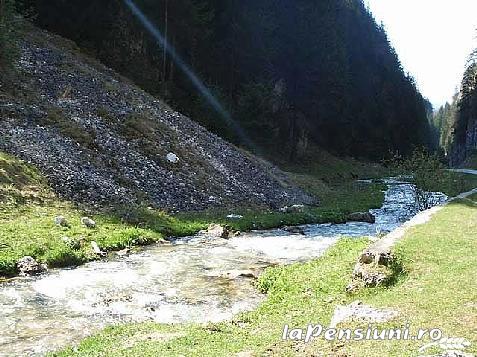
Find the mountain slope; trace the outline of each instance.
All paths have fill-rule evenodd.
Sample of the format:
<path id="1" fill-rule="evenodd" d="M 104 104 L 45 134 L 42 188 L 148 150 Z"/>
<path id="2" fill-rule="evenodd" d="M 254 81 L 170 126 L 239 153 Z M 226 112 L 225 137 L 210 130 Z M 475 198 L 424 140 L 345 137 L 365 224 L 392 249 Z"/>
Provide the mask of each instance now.
<path id="1" fill-rule="evenodd" d="M 289 203 L 312 203 L 313 199 L 293 187 L 287 188 L 273 176 L 273 168 L 266 169 L 255 160 L 187 118 L 128 82 L 110 70 L 85 56 L 70 42 L 32 27 L 25 34 L 25 38 L 21 43 L 21 57 L 18 62 L 19 73 L 14 95 L 3 92 L 0 98 L 1 125 L 0 130 L 0 148 L 36 165 L 47 177 L 57 192 L 65 197 L 90 204 L 119 203 L 144 203 L 167 210 L 200 210 L 216 206 L 250 204 L 276 207 Z M 171 153 L 178 156 L 179 162 L 169 162 L 166 156 Z"/>
<path id="2" fill-rule="evenodd" d="M 462 164 L 467 159 L 471 161 L 473 156 L 475 156 L 477 151 L 477 50 L 475 50 L 469 58 L 468 65 L 463 77 L 460 94 L 459 103 L 459 110 L 457 114 L 453 132 L 453 139 L 451 157 L 451 164 L 456 165 Z"/>
<path id="3" fill-rule="evenodd" d="M 412 78 L 405 73 L 383 27 L 377 24 L 362 0 L 256 0 L 234 1 L 202 0 L 137 0 L 133 1 L 113 0 L 96 1 L 92 0 L 30 0 L 38 13 L 37 22 L 43 27 L 73 40 L 120 73 L 133 80 L 149 92 L 160 97 L 210 130 L 232 142 L 247 144 L 203 97 L 190 77 L 190 71 L 181 71 L 181 63 L 187 64 L 195 75 L 200 78 L 261 149 L 273 159 L 278 156 L 293 161 L 309 154 L 316 145 L 338 155 L 381 160 L 391 150 L 404 154 L 411 153 L 416 146 L 427 146 L 430 142 L 425 103 Z M 144 27 L 125 4 L 134 4 L 162 34 L 184 61 L 176 61 Z"/>

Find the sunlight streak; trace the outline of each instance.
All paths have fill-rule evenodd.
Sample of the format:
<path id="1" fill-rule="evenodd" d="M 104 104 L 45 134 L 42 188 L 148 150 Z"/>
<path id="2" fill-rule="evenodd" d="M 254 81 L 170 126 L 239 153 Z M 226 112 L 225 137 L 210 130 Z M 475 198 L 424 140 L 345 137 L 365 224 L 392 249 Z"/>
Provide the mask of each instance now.
<path id="1" fill-rule="evenodd" d="M 172 46 L 168 43 L 162 34 L 155 25 L 154 25 L 132 0 L 124 0 L 124 2 L 149 33 L 156 39 L 160 46 L 162 46 L 171 57 L 176 64 L 189 79 L 203 97 L 225 121 L 229 127 L 233 129 L 240 141 L 248 147 L 256 151 L 257 147 L 255 146 L 236 120 L 234 120 L 230 114 L 214 96 L 206 86 L 185 62 Z"/>

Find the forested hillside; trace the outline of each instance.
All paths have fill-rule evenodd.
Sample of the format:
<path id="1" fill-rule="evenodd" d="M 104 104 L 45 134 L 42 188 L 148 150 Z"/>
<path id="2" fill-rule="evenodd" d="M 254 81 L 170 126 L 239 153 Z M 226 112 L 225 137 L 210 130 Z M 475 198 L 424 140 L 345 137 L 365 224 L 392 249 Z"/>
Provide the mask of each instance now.
<path id="1" fill-rule="evenodd" d="M 460 91 L 454 96 L 452 104 L 446 103 L 434 116 L 434 125 L 439 129 L 440 135 L 440 144 L 447 154 L 449 160 L 452 165 L 459 165 L 476 152 L 477 148 L 477 49 L 469 58 L 467 68 L 464 74 Z"/>
<path id="2" fill-rule="evenodd" d="M 459 110 L 456 120 L 452 151 L 452 163 L 457 164 L 463 161 L 477 150 L 477 50 L 470 56 L 467 69 L 464 74 L 460 95 Z"/>
<path id="3" fill-rule="evenodd" d="M 137 5 L 158 28 L 169 43 L 211 90 L 223 105 L 245 130 L 246 134 L 264 152 L 292 160 L 318 145 L 338 154 L 380 159 L 392 150 L 406 154 L 416 146 L 428 145 L 430 141 L 425 103 L 412 78 L 405 73 L 383 27 L 377 25 L 361 0 L 297 0 L 293 1 L 273 0 L 158 0 L 138 0 Z M 143 28 L 121 0 L 89 1 L 37 0 L 25 5 L 35 7 L 36 20 L 41 26 L 75 40 L 81 47 L 152 93 L 163 98 L 176 109 L 190 116 L 214 132 L 237 144 L 246 144 L 214 109 L 210 107 L 170 57 Z"/>
<path id="4" fill-rule="evenodd" d="M 458 114 L 458 106 L 459 94 L 456 92 L 451 103 L 447 103 L 439 108 L 434 114 L 434 125 L 437 130 L 437 134 L 438 138 L 439 146 L 443 149 L 445 153 L 449 153 L 451 149 L 453 137 L 453 132 L 457 114 Z"/>

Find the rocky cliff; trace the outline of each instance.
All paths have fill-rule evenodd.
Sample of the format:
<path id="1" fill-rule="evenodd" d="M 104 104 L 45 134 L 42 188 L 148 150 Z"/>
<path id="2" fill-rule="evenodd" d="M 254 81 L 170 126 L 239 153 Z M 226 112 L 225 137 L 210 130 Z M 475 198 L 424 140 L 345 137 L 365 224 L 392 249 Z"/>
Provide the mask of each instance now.
<path id="1" fill-rule="evenodd" d="M 259 205 L 274 207 L 292 203 L 315 203 L 313 199 L 285 182 L 279 170 L 258 160 L 207 131 L 197 123 L 170 109 L 167 105 L 141 90 L 111 70 L 82 54 L 73 43 L 32 27 L 21 40 L 17 79 L 13 90 L 0 89 L 0 150 L 6 151 L 34 164 L 43 172 L 57 192 L 64 197 L 88 204 L 142 203 L 167 210 L 200 210 L 220 206 Z"/>

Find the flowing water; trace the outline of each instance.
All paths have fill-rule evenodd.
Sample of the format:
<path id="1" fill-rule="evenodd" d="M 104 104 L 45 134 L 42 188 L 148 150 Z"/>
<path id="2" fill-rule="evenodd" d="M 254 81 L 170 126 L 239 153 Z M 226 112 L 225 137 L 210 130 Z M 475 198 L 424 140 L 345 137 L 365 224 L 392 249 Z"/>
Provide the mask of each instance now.
<path id="1" fill-rule="evenodd" d="M 264 297 L 254 289 L 251 278 L 239 276 L 245 269 L 248 277 L 250 271 L 259 272 L 268 266 L 309 260 L 318 257 L 342 236 L 375 236 L 380 232 L 391 231 L 409 219 L 420 210 L 443 202 L 447 198 L 441 194 L 426 194 L 424 203 L 422 197 L 412 185 L 387 179 L 388 187 L 383 207 L 373 211 L 377 218 L 375 224 L 359 223 L 307 225 L 302 227 L 306 235 L 294 235 L 282 230 L 257 231 L 227 240 L 201 236 L 179 239 L 168 245 L 156 245 L 125 257 L 89 263 L 78 268 L 53 270 L 42 276 L 18 279 L 0 286 L 0 355 L 39 355 L 75 342 L 105 326 L 121 322 L 150 320 L 163 323 L 220 321 L 256 307 Z"/>

